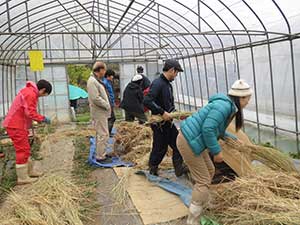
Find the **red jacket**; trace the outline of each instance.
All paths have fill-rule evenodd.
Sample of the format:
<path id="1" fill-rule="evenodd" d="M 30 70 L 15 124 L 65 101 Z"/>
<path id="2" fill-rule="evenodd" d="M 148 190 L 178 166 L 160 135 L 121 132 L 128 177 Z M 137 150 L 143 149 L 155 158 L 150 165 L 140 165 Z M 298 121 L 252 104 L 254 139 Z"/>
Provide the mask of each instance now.
<path id="1" fill-rule="evenodd" d="M 32 124 L 32 120 L 39 122 L 43 121 L 45 117 L 37 113 L 38 94 L 38 89 L 35 83 L 29 81 L 25 84 L 27 86 L 20 90 L 18 94 L 15 98 L 3 122 L 3 127 L 10 128 L 26 129 L 30 128 Z"/>

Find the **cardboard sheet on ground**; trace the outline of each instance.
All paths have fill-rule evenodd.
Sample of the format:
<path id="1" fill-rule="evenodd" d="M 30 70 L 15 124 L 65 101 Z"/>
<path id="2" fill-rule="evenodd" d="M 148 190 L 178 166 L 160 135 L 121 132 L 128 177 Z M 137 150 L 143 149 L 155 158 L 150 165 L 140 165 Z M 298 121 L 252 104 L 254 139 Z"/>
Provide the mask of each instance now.
<path id="1" fill-rule="evenodd" d="M 147 181 L 146 177 L 134 174 L 131 174 L 129 178 L 127 187 L 127 191 L 131 198 L 133 203 L 140 214 L 144 224 L 151 224 L 165 222 L 177 219 L 187 215 L 188 213 L 188 209 L 180 199 L 179 197 L 166 191 L 155 185 Z M 132 170 L 132 168 L 119 167 L 117 168 L 113 168 L 119 178 L 121 178 L 124 173 L 128 172 L 128 170 Z"/>

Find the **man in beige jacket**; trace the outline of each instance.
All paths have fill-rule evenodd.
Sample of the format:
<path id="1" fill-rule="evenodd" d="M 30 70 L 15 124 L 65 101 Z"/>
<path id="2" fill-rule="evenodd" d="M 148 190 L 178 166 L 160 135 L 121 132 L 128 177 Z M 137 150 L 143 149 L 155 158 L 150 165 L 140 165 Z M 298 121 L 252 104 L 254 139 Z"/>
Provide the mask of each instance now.
<path id="1" fill-rule="evenodd" d="M 98 61 L 93 66 L 92 73 L 87 82 L 88 97 L 90 109 L 91 118 L 95 128 L 96 132 L 96 151 L 97 153 L 96 160 L 101 163 L 111 163 L 111 158 L 106 157 L 105 150 L 109 136 L 108 125 L 108 118 L 110 117 L 111 111 L 109 100 L 105 86 L 102 80 L 105 74 L 106 70 L 106 64 Z"/>

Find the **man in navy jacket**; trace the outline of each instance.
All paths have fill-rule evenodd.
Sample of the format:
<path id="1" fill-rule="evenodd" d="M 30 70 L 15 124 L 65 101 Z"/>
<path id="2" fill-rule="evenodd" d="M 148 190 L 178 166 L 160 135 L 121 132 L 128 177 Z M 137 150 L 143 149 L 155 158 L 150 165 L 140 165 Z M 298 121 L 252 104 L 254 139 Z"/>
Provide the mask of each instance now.
<path id="1" fill-rule="evenodd" d="M 177 60 L 170 59 L 166 60 L 163 69 L 163 73 L 156 79 L 151 84 L 149 93 L 145 96 L 144 101 L 144 105 L 151 110 L 152 114 L 159 114 L 163 117 L 164 121 L 161 123 L 151 125 L 153 132 L 153 143 L 152 150 L 150 156 L 149 163 L 150 173 L 154 175 L 158 175 L 158 167 L 166 153 L 169 145 L 173 149 L 173 153 L 172 160 L 175 171 L 176 176 L 180 176 L 184 173 L 187 172 L 187 168 L 183 166 L 183 160 L 180 154 L 176 145 L 176 141 L 178 133 L 176 126 L 172 123 L 172 119 L 169 112 L 175 111 L 174 99 L 173 92 L 173 88 L 171 82 L 174 80 L 178 73 L 183 71 L 183 70 Z"/>

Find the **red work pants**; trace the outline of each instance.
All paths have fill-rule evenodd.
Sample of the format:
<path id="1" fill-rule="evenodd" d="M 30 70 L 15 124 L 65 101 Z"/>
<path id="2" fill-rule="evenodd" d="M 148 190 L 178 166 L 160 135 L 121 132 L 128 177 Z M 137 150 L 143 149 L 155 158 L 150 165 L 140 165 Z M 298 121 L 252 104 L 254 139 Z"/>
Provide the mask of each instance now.
<path id="1" fill-rule="evenodd" d="M 27 163 L 30 156 L 30 146 L 28 138 L 29 133 L 28 130 L 19 129 L 11 128 L 6 128 L 6 130 L 13 143 L 15 149 L 16 155 L 16 164 L 25 164 Z"/>

